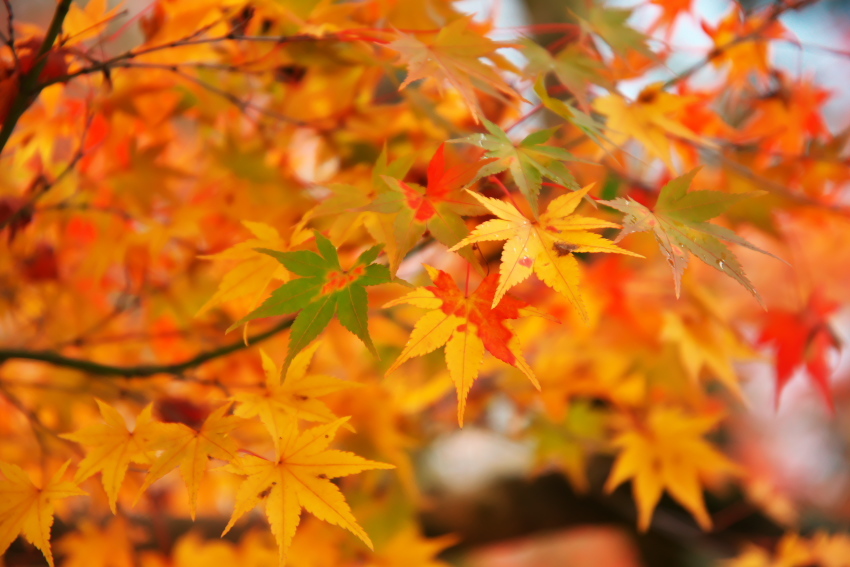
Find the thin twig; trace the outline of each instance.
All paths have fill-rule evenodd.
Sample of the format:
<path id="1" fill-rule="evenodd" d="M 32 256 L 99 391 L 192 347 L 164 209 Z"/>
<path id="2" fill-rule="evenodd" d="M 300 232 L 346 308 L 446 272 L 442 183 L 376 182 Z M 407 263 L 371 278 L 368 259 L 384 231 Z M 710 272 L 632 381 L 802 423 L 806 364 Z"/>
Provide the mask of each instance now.
<path id="1" fill-rule="evenodd" d="M 755 39 L 771 26 L 775 24 L 781 16 L 788 12 L 801 10 L 819 1 L 820 0 L 798 0 L 793 2 L 772 5 L 770 14 L 766 16 L 764 22 L 750 33 L 736 37 L 720 47 L 714 49 L 702 60 L 675 76 L 667 80 L 662 86 L 663 91 L 687 79 L 733 47 Z"/>
<path id="2" fill-rule="evenodd" d="M 55 439 L 72 448 L 76 454 L 82 457 L 84 453 L 80 447 L 75 443 L 60 437 L 58 433 L 47 426 L 43 422 L 34 411 L 30 409 L 16 396 L 10 392 L 4 387 L 0 386 L 0 395 L 21 412 L 27 419 L 35 431 L 36 436 L 40 438 L 38 431 L 48 434 Z"/>
<path id="3" fill-rule="evenodd" d="M 107 60 L 102 61 L 68 74 L 52 78 L 39 85 L 39 89 L 61 82 L 65 82 L 80 76 L 101 72 L 117 66 L 121 63 L 132 60 L 140 56 L 163 50 L 195 45 L 237 40 L 254 41 L 266 41 L 270 39 L 264 36 L 236 36 L 228 35 L 206 38 L 183 39 L 160 45 L 139 49 L 135 51 L 131 50 Z M 277 43 L 285 43 L 331 41 L 340 41 L 340 37 L 333 35 L 319 37 L 308 35 L 294 35 L 272 38 Z"/>
<path id="4" fill-rule="evenodd" d="M 14 15 L 11 3 L 11 0 L 3 0 L 5 6 L 7 11 L 7 28 L 8 32 L 5 40 L 11 51 L 12 56 L 15 63 L 15 68 L 19 69 L 19 62 L 15 45 L 16 39 L 15 40 L 14 21 Z"/>
<path id="5" fill-rule="evenodd" d="M 29 200 L 16 211 L 0 222 L 0 231 L 11 225 L 33 208 L 37 201 L 59 183 L 65 177 L 73 171 L 86 152 L 85 146 L 89 130 L 93 121 L 94 113 L 89 113 L 82 133 L 80 142 L 76 151 L 67 165 L 63 169 L 52 181 L 48 181 L 44 178 L 39 178 L 40 188 L 33 187 L 34 191 Z"/>
<path id="6" fill-rule="evenodd" d="M 223 98 L 238 108 L 247 115 L 249 110 L 253 110 L 262 115 L 299 126 L 305 126 L 307 123 L 262 107 L 250 101 L 242 99 L 235 95 L 218 87 L 182 71 L 175 65 L 126 62 L 115 65 L 114 68 L 128 68 L 157 69 L 166 71 L 176 75 L 187 81 L 191 82 L 212 93 Z"/>

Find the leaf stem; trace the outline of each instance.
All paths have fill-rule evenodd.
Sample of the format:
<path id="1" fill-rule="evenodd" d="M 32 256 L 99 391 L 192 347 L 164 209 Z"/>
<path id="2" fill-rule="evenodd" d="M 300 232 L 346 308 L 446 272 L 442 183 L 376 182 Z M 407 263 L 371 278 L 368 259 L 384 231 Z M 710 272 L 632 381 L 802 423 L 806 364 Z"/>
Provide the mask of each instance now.
<path id="1" fill-rule="evenodd" d="M 501 181 L 495 176 L 491 174 L 488 179 L 502 189 L 502 190 L 517 210 L 520 210 L 518 205 L 514 199 L 512 195 Z"/>

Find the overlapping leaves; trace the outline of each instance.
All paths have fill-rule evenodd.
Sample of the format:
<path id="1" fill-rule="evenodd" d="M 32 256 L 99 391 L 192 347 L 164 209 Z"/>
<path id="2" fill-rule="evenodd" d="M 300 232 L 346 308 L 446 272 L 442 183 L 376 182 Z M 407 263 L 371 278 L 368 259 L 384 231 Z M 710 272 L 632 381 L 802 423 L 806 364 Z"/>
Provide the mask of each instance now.
<path id="1" fill-rule="evenodd" d="M 730 206 L 744 199 L 751 198 L 753 194 L 731 194 L 718 191 L 687 191 L 698 170 L 694 171 L 672 180 L 661 189 L 655 206 L 652 210 L 628 198 L 619 198 L 603 203 L 625 213 L 624 226 L 616 241 L 618 242 L 632 232 L 652 231 L 673 272 L 676 296 L 680 295 L 682 275 L 689 262 L 689 252 L 707 264 L 723 272 L 741 284 L 761 302 L 761 297 L 747 278 L 738 259 L 722 241 L 728 241 L 765 254 L 773 255 L 755 246 L 725 227 L 705 222 L 725 212 Z"/>
<path id="2" fill-rule="evenodd" d="M 360 338 L 370 351 L 377 357 L 377 352 L 368 333 L 368 299 L 365 287 L 385 283 L 390 280 L 389 270 L 385 265 L 373 264 L 382 249 L 381 245 L 370 248 L 359 256 L 352 267 L 346 270 L 342 268 L 337 251 L 331 242 L 320 233 L 316 233 L 316 241 L 320 254 L 305 250 L 288 252 L 260 249 L 265 253 L 277 259 L 288 271 L 301 277 L 288 282 L 276 289 L 264 303 L 234 324 L 231 329 L 253 319 L 298 313 L 292 325 L 288 352 L 283 366 L 287 368 L 296 355 L 314 340 L 330 322 L 335 313 L 344 327 Z"/>
<path id="3" fill-rule="evenodd" d="M 539 220 L 532 220 L 522 214 L 512 205 L 503 201 L 473 194 L 476 199 L 498 218 L 481 224 L 453 250 L 472 243 L 485 241 L 506 240 L 501 259 L 499 283 L 493 298 L 493 308 L 497 305 L 506 292 L 535 273 L 543 282 L 565 296 L 584 318 L 586 313 L 579 289 L 580 269 L 573 253 L 582 252 L 611 252 L 635 256 L 639 255 L 621 248 L 612 242 L 588 230 L 619 226 L 609 222 L 572 213 L 589 190 L 589 186 L 584 189 L 563 195 L 553 200 Z"/>
<path id="4" fill-rule="evenodd" d="M 538 383 L 531 368 L 522 355 L 518 341 L 507 321 L 524 315 L 537 313 L 524 302 L 509 296 L 495 299 L 497 281 L 495 274 L 488 276 L 471 296 L 465 296 L 446 272 L 425 266 L 435 285 L 417 289 L 398 299 L 388 303 L 383 307 L 390 307 L 404 303 L 431 310 L 416 323 L 407 343 L 398 358 L 388 370 L 388 374 L 394 371 L 408 359 L 426 354 L 445 345 L 446 362 L 458 393 L 458 421 L 462 425 L 467 395 L 479 372 L 485 350 L 507 363 L 518 368 L 539 388 Z"/>
<path id="5" fill-rule="evenodd" d="M 445 144 L 441 144 L 429 163 L 427 188 L 414 183 L 408 183 L 386 175 L 382 178 L 390 190 L 380 193 L 369 208 L 382 213 L 392 214 L 397 258 L 395 264 L 413 248 L 427 230 L 440 242 L 449 247 L 453 246 L 468 235 L 468 230 L 461 215 L 470 215 L 481 211 L 481 207 L 463 190 L 477 178 L 480 169 L 495 160 L 491 159 L 446 167 Z M 470 263 L 476 261 L 470 249 L 459 251 Z"/>
<path id="6" fill-rule="evenodd" d="M 529 135 L 518 143 L 514 143 L 499 126 L 484 119 L 483 123 L 490 134 L 476 134 L 452 141 L 458 143 L 467 143 L 476 145 L 486 150 L 485 157 L 495 161 L 484 166 L 479 173 L 479 178 L 508 170 L 517 186 L 529 202 L 535 215 L 538 214 L 538 196 L 543 178 L 548 178 L 557 183 L 571 189 L 578 189 L 575 179 L 562 162 L 577 159 L 572 154 L 561 148 L 544 144 L 554 135 L 555 129 L 540 130 Z"/>

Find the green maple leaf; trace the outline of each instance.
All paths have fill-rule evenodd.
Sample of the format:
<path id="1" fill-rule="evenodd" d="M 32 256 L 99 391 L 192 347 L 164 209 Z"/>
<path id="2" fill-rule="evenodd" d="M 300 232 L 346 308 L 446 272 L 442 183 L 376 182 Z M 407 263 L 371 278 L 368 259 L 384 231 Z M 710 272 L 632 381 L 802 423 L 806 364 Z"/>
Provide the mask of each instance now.
<path id="1" fill-rule="evenodd" d="M 615 242 L 634 232 L 652 231 L 673 272 L 676 296 L 680 295 L 681 279 L 689 260 L 689 251 L 707 264 L 723 272 L 734 279 L 751 292 L 763 306 L 761 297 L 746 276 L 738 259 L 721 240 L 732 242 L 781 260 L 772 254 L 757 247 L 725 227 L 705 222 L 724 212 L 736 202 L 762 194 L 758 192 L 731 194 L 718 191 L 703 190 L 687 192 L 699 167 L 684 175 L 672 180 L 662 188 L 653 210 L 627 198 L 619 198 L 609 201 L 597 202 L 612 207 L 626 214 L 623 228 Z"/>
<path id="2" fill-rule="evenodd" d="M 595 34 L 602 38 L 616 54 L 624 56 L 632 49 L 650 58 L 656 57 L 647 44 L 648 36 L 628 25 L 628 20 L 632 17 L 633 10 L 626 8 L 610 8 L 606 6 L 593 5 L 586 18 L 580 20 L 582 27 L 587 31 Z"/>
<path id="3" fill-rule="evenodd" d="M 499 126 L 485 119 L 481 119 L 490 134 L 481 133 L 450 141 L 454 143 L 469 143 L 487 150 L 485 157 L 496 160 L 481 168 L 478 174 L 479 178 L 509 170 L 517 186 L 529 202 L 535 217 L 539 216 L 538 197 L 543 177 L 574 190 L 578 190 L 579 186 L 572 175 L 562 162 L 567 161 L 580 161 L 574 155 L 561 148 L 544 145 L 558 128 L 547 129 L 534 132 L 518 143 L 514 143 Z"/>
<path id="4" fill-rule="evenodd" d="M 287 282 L 274 291 L 262 305 L 232 325 L 228 331 L 249 321 L 260 318 L 298 313 L 291 327 L 290 342 L 284 368 L 288 367 L 293 358 L 316 338 L 329 323 L 335 314 L 344 327 L 361 339 L 373 355 L 378 356 L 368 332 L 367 321 L 368 299 L 365 287 L 390 282 L 390 274 L 386 265 L 373 264 L 384 245 L 372 247 L 361 254 L 350 269 L 342 270 L 337 250 L 326 237 L 316 232 L 316 240 L 319 253 L 304 250 L 285 252 L 263 249 L 257 250 L 276 258 L 288 271 L 302 277 Z"/>
<path id="5" fill-rule="evenodd" d="M 589 98 L 591 85 L 597 85 L 612 91 L 615 85 L 603 75 L 605 68 L 601 61 L 590 56 L 587 50 L 576 44 L 572 44 L 554 55 L 550 51 L 531 41 L 527 40 L 522 42 L 522 51 L 528 61 L 525 71 L 532 75 L 543 75 L 552 72 L 564 86 L 568 88 L 583 109 L 589 111 L 590 107 Z"/>

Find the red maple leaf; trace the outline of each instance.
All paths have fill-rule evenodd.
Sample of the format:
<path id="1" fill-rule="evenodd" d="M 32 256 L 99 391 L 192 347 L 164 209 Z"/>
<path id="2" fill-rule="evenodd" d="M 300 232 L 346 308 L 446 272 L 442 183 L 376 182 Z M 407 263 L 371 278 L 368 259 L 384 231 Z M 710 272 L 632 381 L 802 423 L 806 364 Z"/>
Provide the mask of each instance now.
<path id="1" fill-rule="evenodd" d="M 829 382 L 831 371 L 827 358 L 830 349 L 840 349 L 841 343 L 830 327 L 828 319 L 840 305 L 824 297 L 820 290 L 815 290 L 810 296 L 807 304 L 799 312 L 774 310 L 767 313 L 765 326 L 758 340 L 759 344 L 773 343 L 776 347 L 776 373 L 777 383 L 775 403 L 778 408 L 780 396 L 796 369 L 803 365 L 832 412 L 834 412 L 834 403 Z"/>

